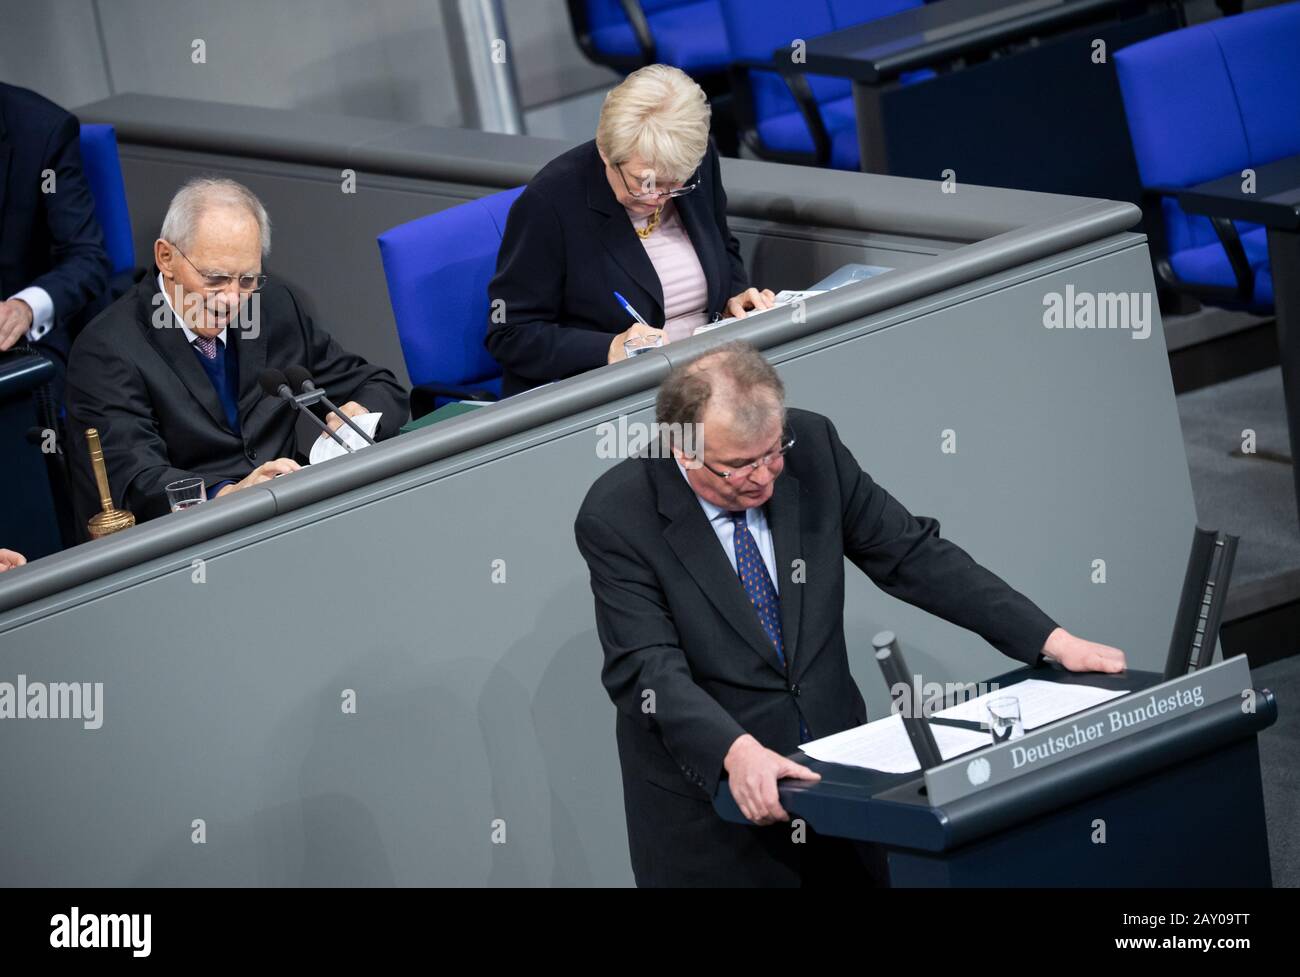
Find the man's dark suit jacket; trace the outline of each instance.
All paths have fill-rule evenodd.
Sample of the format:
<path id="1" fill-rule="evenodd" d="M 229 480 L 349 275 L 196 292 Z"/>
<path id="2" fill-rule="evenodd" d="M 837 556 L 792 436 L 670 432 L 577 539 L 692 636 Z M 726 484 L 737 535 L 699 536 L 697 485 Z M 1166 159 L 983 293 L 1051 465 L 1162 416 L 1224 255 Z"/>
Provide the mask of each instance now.
<path id="1" fill-rule="evenodd" d="M 70 328 L 84 321 L 82 316 L 106 296 L 111 268 L 94 210 L 94 201 L 82 172 L 78 122 L 74 116 L 34 92 L 0 83 L 0 302 L 26 287 L 39 286 L 50 295 L 54 309 L 54 327 L 36 346 L 57 353 L 60 369 L 66 360 L 71 341 Z M 42 193 L 43 172 L 55 171 L 55 193 Z"/>
<path id="2" fill-rule="evenodd" d="M 660 280 L 624 209 L 611 190 L 594 140 L 572 149 L 549 163 L 532 179 L 510 210 L 489 292 L 493 308 L 503 309 L 504 321 L 490 321 L 484 343 L 504 370 L 504 396 L 606 365 L 611 339 L 634 323 L 613 295 L 616 290 L 652 325 L 661 328 L 666 320 Z M 707 314 L 711 317 L 724 311 L 727 300 L 749 286 L 738 243 L 729 231 L 717 152 L 711 144 L 696 174 L 701 184 L 692 192 L 674 200 L 708 282 Z"/>
<path id="3" fill-rule="evenodd" d="M 259 328 L 227 329 L 227 341 L 237 343 L 240 434 L 230 429 L 215 388 L 179 325 L 162 304 L 156 269 L 87 326 L 74 345 L 68 373 L 68 418 L 72 444 L 70 456 L 79 518 L 87 518 L 100 508 L 84 442 L 85 428 L 96 427 L 101 438 L 113 499 L 143 520 L 168 512 L 165 484 L 198 474 L 210 485 L 225 480 L 238 481 L 266 461 L 300 454 L 295 434 L 297 415 L 286 402 L 263 394 L 258 376 L 266 368 L 305 367 L 336 405 L 353 399 L 371 411 L 383 411 L 376 439 L 393 435 L 408 417 L 408 398 L 392 373 L 344 350 L 303 311 L 285 286 L 272 282 L 260 292 Z M 163 328 L 155 328 L 153 315 L 161 305 Z"/>
<path id="4" fill-rule="evenodd" d="M 815 739 L 866 722 L 864 700 L 850 675 L 844 628 L 844 559 L 854 563 L 887 593 L 979 634 L 1005 655 L 1035 664 L 1055 623 L 1030 601 L 940 535 L 937 521 L 914 517 L 861 469 L 826 417 L 791 408 L 787 421 L 796 438 L 768 505 L 779 585 L 787 676 L 699 502 L 673 459 L 626 459 L 596 481 L 580 509 L 575 528 L 579 548 L 589 566 L 598 633 L 604 649 L 603 682 L 617 708 L 616 727 L 633 870 L 640 885 L 798 885 L 803 846 L 790 844 L 790 825 L 746 826 L 724 822 L 710 808 L 728 749 L 745 732 L 781 755 L 797 750 L 801 715 Z M 795 582 L 794 561 L 803 560 L 802 583 Z M 653 691 L 654 711 L 646 711 L 646 692 Z"/>

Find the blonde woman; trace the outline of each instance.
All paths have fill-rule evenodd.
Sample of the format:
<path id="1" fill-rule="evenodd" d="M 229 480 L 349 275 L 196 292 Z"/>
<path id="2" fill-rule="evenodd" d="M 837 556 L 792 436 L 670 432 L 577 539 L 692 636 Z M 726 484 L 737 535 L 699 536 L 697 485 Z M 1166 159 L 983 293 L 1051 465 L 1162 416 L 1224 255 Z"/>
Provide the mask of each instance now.
<path id="1" fill-rule="evenodd" d="M 750 287 L 738 243 L 729 231 L 718 156 L 709 139 L 710 108 L 702 89 L 682 71 L 666 65 L 650 65 L 631 74 L 605 98 L 595 138 L 548 163 L 532 180 L 511 208 L 489 293 L 495 310 L 485 345 L 504 369 L 503 394 L 508 395 L 623 359 L 626 340 L 643 335 L 659 336 L 667 343 L 690 335 L 695 328 L 722 315 L 741 317 L 749 310 L 770 308 L 773 292 Z"/>

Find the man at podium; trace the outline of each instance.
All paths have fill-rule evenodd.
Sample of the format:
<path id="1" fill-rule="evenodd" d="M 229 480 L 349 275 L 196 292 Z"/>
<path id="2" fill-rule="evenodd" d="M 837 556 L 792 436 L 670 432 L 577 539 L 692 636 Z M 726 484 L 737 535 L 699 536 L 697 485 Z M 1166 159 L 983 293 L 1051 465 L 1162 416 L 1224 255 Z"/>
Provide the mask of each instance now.
<path id="1" fill-rule="evenodd" d="M 603 682 L 614 703 L 632 866 L 640 886 L 870 884 L 866 869 L 851 842 L 808 833 L 795 844 L 776 790 L 780 778 L 818 779 L 818 775 L 784 757 L 803 743 L 866 722 L 865 703 L 850 674 L 843 623 L 844 559 L 854 562 L 881 590 L 984 637 L 1003 654 L 1032 665 L 1049 655 L 1069 670 L 1115 672 L 1125 668 L 1123 651 L 1072 636 L 1029 600 L 945 538 L 934 519 L 913 516 L 862 470 L 825 416 L 785 407 L 782 380 L 762 355 L 747 344 L 731 343 L 673 370 L 659 391 L 655 416 L 672 449 L 625 460 L 598 479 L 584 500 L 575 524 L 576 541 L 589 567 L 598 629 L 604 652 Z M 749 825 L 728 824 L 714 813 L 711 799 L 723 775 Z"/>

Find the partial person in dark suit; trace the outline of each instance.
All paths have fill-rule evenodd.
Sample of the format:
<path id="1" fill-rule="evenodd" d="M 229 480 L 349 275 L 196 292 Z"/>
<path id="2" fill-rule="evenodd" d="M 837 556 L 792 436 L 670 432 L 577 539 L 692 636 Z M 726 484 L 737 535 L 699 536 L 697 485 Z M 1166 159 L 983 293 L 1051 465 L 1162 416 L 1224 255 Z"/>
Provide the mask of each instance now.
<path id="1" fill-rule="evenodd" d="M 776 789 L 779 778 L 819 779 L 817 774 L 785 757 L 807 742 L 866 722 L 865 703 L 850 673 L 843 622 L 846 557 L 885 592 L 980 635 L 999 651 L 1030 665 L 1048 655 L 1069 670 L 1115 672 L 1125 668 L 1122 651 L 1075 637 L 955 544 L 942 538 L 934 519 L 914 517 L 862 470 L 825 416 L 785 407 L 783 385 L 775 371 L 754 348 L 733 342 L 673 371 L 659 390 L 656 419 L 672 434 L 673 451 L 625 460 L 597 480 L 582 503 L 575 528 L 578 546 L 589 567 L 604 662 L 602 680 L 617 708 L 616 726 L 632 864 L 638 885 L 797 885 L 830 880 L 861 883 L 869 880 L 857 846 L 813 833 L 796 845 Z M 710 805 L 723 775 L 749 825 L 725 823 Z"/>
<path id="2" fill-rule="evenodd" d="M 0 83 L 0 353 L 23 340 L 56 364 L 55 400 L 57 404 L 74 329 L 79 328 L 88 312 L 97 311 L 107 292 L 111 268 L 94 210 L 94 201 L 82 171 L 78 119 L 55 104 L 27 90 Z"/>
<path id="3" fill-rule="evenodd" d="M 204 178 L 189 181 L 173 198 L 154 249 L 156 269 L 87 327 L 73 348 L 68 377 L 68 415 L 74 443 L 73 473 L 82 518 L 99 508 L 83 439 L 86 427 L 99 431 L 114 501 L 143 520 L 168 512 L 166 484 L 192 475 L 204 478 L 209 498 L 241 490 L 298 468 L 297 413 L 283 400 L 263 394 L 258 381 L 263 369 L 303 366 L 344 414 L 382 413 L 376 439 L 393 436 L 408 417 L 407 395 L 392 373 L 344 350 L 302 310 L 291 290 L 262 274 L 262 259 L 270 250 L 270 222 L 260 201 L 246 188 L 231 180 Z M 330 413 L 328 425 L 336 430 L 343 422 Z"/>
<path id="4" fill-rule="evenodd" d="M 717 151 L 709 142 L 710 107 L 701 88 L 681 70 L 665 65 L 651 65 L 632 73 L 606 96 L 595 138 L 551 161 L 533 178 L 511 208 L 489 291 L 492 311 L 485 344 L 504 371 L 502 394 L 509 395 L 623 359 L 625 341 L 638 336 L 659 336 L 665 343 L 689 336 L 694 329 L 724 314 L 743 318 L 747 310 L 771 308 L 774 293 L 751 287 L 736 240 L 729 230 Z M 620 293 L 646 322 L 638 324 L 615 297 Z"/>

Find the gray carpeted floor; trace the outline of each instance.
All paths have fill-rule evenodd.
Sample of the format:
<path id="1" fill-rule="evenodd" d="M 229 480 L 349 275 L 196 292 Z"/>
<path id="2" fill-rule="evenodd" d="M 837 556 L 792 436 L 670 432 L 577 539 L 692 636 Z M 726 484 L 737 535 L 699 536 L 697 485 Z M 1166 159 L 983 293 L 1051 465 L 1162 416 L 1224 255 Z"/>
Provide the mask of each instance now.
<path id="1" fill-rule="evenodd" d="M 1300 538 L 1280 371 L 1275 367 L 1177 397 L 1199 525 L 1240 536 L 1231 585 L 1232 593 L 1253 589 L 1261 597 L 1271 590 L 1267 603 L 1293 598 L 1294 583 L 1300 570 Z M 1274 886 L 1300 887 L 1300 709 L 1300 656 L 1294 655 L 1253 671 L 1254 685 L 1272 689 L 1278 701 L 1278 721 L 1260 735 L 1260 759 Z M 1255 431 L 1257 453 L 1242 454 L 1243 429 Z"/>
<path id="2" fill-rule="evenodd" d="M 1263 779 L 1265 808 L 1274 886 L 1300 887 L 1300 711 L 1295 707 L 1300 701 L 1300 657 L 1292 656 L 1252 671 L 1255 687 L 1272 689 L 1278 702 L 1278 718 L 1276 723 L 1261 733 L 1259 738 L 1261 773 Z"/>
<path id="3" fill-rule="evenodd" d="M 1272 368 L 1181 395 L 1177 398 L 1199 525 L 1240 536 L 1232 580 L 1233 587 L 1246 586 L 1300 567 L 1300 537 L 1291 464 L 1270 458 L 1290 459 L 1280 368 Z M 1256 454 L 1242 454 L 1244 429 L 1254 430 Z"/>

